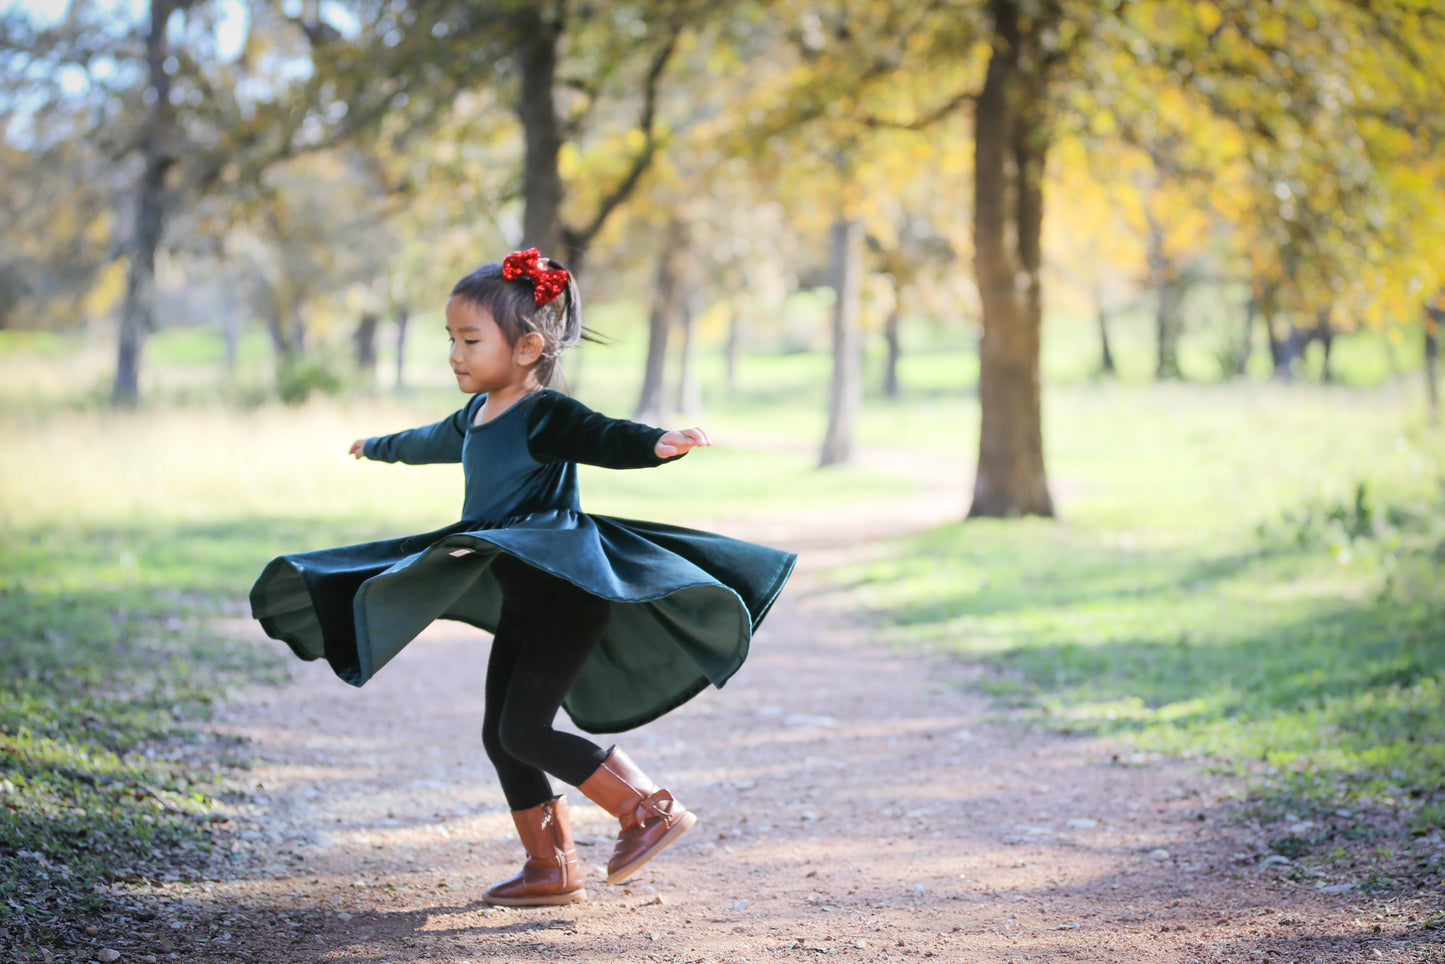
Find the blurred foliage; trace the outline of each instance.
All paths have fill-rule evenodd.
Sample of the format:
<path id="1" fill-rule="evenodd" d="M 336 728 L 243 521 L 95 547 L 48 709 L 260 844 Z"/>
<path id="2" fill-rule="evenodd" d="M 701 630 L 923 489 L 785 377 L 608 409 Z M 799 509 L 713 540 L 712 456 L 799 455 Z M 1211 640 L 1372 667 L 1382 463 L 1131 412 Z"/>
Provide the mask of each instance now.
<path id="1" fill-rule="evenodd" d="M 787 296 L 821 283 L 827 225 L 845 211 L 867 224 L 870 253 L 864 328 L 877 333 L 895 307 L 969 331 L 980 319 L 970 266 L 974 243 L 972 111 L 993 43 L 987 4 L 646 1 L 575 10 L 556 24 L 555 125 L 529 133 L 519 111 L 521 28 L 532 7 L 455 2 L 292 5 L 261 0 L 245 4 L 193 3 L 174 21 L 168 221 L 155 293 L 161 327 L 228 320 L 236 338 L 257 325 L 270 332 L 278 370 L 292 355 L 338 351 L 359 315 L 435 308 L 456 276 L 519 240 L 536 176 L 555 174 L 562 196 L 558 228 L 587 258 L 588 299 L 646 298 L 665 218 L 688 221 L 704 314 L 743 339 L 772 340 L 789 325 Z M 1361 327 L 1394 331 L 1414 355 L 1423 304 L 1440 286 L 1441 204 L 1441 19 L 1427 4 L 1324 1 L 1263 5 L 1244 0 L 1110 4 L 1052 0 L 1038 6 L 1050 145 L 1044 242 L 1051 309 L 1088 327 L 1141 311 L 1158 323 L 1116 331 L 1116 352 L 1145 346 L 1171 375 L 1178 341 L 1206 343 L 1215 369 L 1232 376 L 1328 372 L 1299 356 L 1299 346 Z M 47 21 L 10 7 L 0 18 L 0 69 L 11 95 L 0 101 L 0 236 L 0 327 L 67 327 L 106 320 L 123 296 L 144 77 L 134 42 L 140 9 L 79 3 Z M 542 169 L 524 146 L 539 131 L 556 138 L 555 173 Z"/>
<path id="2" fill-rule="evenodd" d="M 290 358 L 281 367 L 277 376 L 276 390 L 278 398 L 286 405 L 302 405 L 315 393 L 336 395 L 342 388 L 342 381 L 328 366 L 317 360 Z"/>

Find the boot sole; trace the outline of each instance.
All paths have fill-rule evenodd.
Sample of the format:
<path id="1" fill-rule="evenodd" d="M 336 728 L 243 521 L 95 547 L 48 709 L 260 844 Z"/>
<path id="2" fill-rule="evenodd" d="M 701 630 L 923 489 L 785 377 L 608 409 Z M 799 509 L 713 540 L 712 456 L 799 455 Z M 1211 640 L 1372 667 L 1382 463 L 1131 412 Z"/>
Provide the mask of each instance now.
<path id="1" fill-rule="evenodd" d="M 689 810 L 651 849 L 627 866 L 609 874 L 606 879 L 609 884 L 621 883 L 641 869 L 644 865 L 697 823 L 697 817 Z"/>
<path id="2" fill-rule="evenodd" d="M 537 906 L 556 906 L 585 901 L 589 898 L 585 889 L 579 890 L 557 895 L 542 895 L 512 898 L 483 895 L 482 900 L 489 905 L 514 907 Z"/>

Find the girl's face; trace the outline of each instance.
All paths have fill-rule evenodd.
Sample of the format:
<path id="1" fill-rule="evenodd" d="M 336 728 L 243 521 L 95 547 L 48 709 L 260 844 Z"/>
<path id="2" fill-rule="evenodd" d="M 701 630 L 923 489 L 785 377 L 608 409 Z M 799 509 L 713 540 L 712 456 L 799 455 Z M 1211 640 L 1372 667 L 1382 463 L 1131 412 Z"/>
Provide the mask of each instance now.
<path id="1" fill-rule="evenodd" d="M 530 335 L 520 340 L 516 346 L 510 344 L 488 310 L 464 299 L 452 298 L 446 304 L 446 327 L 451 344 L 449 360 L 460 390 L 466 394 L 493 393 L 506 388 L 525 384 L 537 359 L 530 345 Z"/>

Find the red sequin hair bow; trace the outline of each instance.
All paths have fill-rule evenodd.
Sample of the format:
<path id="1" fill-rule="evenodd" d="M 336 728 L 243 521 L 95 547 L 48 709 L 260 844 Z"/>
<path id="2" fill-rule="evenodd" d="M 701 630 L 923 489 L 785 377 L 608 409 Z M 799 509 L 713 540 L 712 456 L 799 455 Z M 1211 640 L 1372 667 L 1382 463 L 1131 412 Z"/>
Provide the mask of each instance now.
<path id="1" fill-rule="evenodd" d="M 565 268 L 548 269 L 544 265 L 538 249 L 534 248 L 509 254 L 503 261 L 502 273 L 505 280 L 530 279 L 534 285 L 534 301 L 539 306 L 549 303 L 565 291 L 569 280 L 569 274 Z"/>

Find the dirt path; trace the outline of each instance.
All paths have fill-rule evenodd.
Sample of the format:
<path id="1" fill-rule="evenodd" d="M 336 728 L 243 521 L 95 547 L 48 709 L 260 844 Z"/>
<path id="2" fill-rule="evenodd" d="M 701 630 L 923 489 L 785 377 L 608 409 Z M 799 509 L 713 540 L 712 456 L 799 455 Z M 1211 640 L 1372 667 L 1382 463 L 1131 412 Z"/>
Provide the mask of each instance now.
<path id="1" fill-rule="evenodd" d="M 569 793 L 591 901 L 560 909 L 489 909 L 477 899 L 488 883 L 514 872 L 521 856 L 501 794 L 478 741 L 486 637 L 465 627 L 439 623 L 363 691 L 346 687 L 319 664 L 295 664 L 292 685 L 240 695 L 218 715 L 216 732 L 248 739 L 244 797 L 231 805 L 241 829 L 241 876 L 133 889 L 156 916 L 115 941 L 123 960 L 286 962 L 652 961 L 672 964 L 933 959 L 951 962 L 1436 961 L 1439 933 L 1404 924 L 1420 908 L 1321 890 L 1319 880 L 1291 880 L 1285 866 L 1261 864 L 1270 852 L 1259 829 L 1226 821 L 1221 787 L 1175 763 L 1124 759 L 1109 743 L 1024 731 L 1000 723 L 984 699 L 946 684 L 937 663 L 869 648 L 857 629 L 823 616 L 821 571 L 840 554 L 867 550 L 868 532 L 840 533 L 821 515 L 752 526 L 748 533 L 801 551 L 799 574 L 754 644 L 752 659 L 729 685 L 620 740 L 631 755 L 700 815 L 700 826 L 625 886 L 600 882 L 614 823 L 596 807 Z M 868 523 L 876 534 L 947 519 L 958 511 L 944 499 L 914 501 Z"/>

